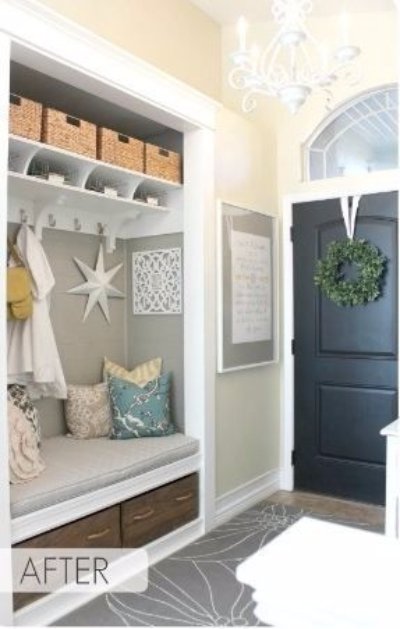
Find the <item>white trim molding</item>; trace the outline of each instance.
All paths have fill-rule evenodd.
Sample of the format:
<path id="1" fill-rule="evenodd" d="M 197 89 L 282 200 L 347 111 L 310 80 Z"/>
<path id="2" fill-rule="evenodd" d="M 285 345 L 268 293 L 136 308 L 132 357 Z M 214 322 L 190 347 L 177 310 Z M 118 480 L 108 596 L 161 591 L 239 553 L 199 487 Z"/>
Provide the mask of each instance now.
<path id="1" fill-rule="evenodd" d="M 7 360 L 6 353 L 3 348 L 0 358 L 0 450 L 0 507 L 1 516 L 0 521 L 0 548 L 9 548 L 11 531 L 10 522 L 6 515 L 9 510 L 10 499 L 9 484 L 8 445 L 7 400 L 6 392 L 7 372 Z M 8 199 L 7 190 L 8 155 L 8 127 L 9 95 L 0 87 L 0 199 L 1 207 L 6 208 Z M 3 340 L 6 336 L 6 317 L 4 305 L 6 301 L 6 249 L 7 219 L 6 212 L 2 211 L 0 217 L 0 240 L 1 244 L 0 253 L 0 301 L 1 305 L 0 320 L 0 337 L 4 348 Z M 11 551 L 7 560 L 5 558 L 0 568 L 0 601 L 0 626 L 10 625 L 12 621 L 12 596 L 7 593 L 7 583 L 12 581 Z M 9 85 L 10 49 L 10 43 L 9 38 L 0 32 L 0 75 L 5 83 Z"/>
<path id="2" fill-rule="evenodd" d="M 216 511 L 215 526 L 220 526 L 236 515 L 242 512 L 270 496 L 281 488 L 281 473 L 279 469 L 274 469 L 263 474 L 222 495 L 216 501 Z"/>

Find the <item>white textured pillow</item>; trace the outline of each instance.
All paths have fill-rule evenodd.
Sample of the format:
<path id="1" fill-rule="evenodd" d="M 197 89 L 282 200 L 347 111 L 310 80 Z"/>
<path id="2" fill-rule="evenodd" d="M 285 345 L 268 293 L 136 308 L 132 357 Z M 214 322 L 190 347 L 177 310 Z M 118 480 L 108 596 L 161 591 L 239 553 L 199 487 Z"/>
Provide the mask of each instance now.
<path id="1" fill-rule="evenodd" d="M 9 400 L 8 405 L 9 454 L 9 460 L 10 482 L 13 484 L 19 484 L 27 482 L 35 478 L 45 469 L 45 465 L 41 457 L 35 432 L 31 422 L 27 420 L 23 412 Z"/>
<path id="2" fill-rule="evenodd" d="M 68 429 L 73 437 L 79 439 L 86 439 L 103 437 L 110 435 L 112 424 L 112 418 L 109 393 L 107 383 L 101 383 L 94 385 L 68 385 L 68 396 L 65 402 L 65 416 Z"/>

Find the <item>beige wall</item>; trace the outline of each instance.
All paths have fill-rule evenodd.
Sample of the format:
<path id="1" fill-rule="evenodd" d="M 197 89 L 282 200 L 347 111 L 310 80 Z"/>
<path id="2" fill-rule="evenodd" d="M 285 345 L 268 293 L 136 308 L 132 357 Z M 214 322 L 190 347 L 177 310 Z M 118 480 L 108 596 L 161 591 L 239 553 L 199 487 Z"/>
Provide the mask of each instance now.
<path id="1" fill-rule="evenodd" d="M 187 0 L 41 0 L 44 4 L 112 42 L 216 99 L 220 99 L 220 27 Z"/>
<path id="2" fill-rule="evenodd" d="M 217 497 L 279 466 L 279 365 L 270 366 L 217 375 L 216 388 L 216 469 Z M 222 109 L 219 114 L 217 128 L 216 178 L 217 196 L 225 201 L 273 214 L 277 213 L 276 194 L 275 148 L 273 136 L 264 136 L 258 127 L 247 119 L 227 109 Z"/>

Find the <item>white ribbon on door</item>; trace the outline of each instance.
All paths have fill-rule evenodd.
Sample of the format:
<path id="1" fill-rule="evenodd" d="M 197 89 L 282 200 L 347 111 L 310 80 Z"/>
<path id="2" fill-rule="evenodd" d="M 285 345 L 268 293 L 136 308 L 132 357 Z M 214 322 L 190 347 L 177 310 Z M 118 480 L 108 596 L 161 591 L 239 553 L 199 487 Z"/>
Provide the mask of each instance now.
<path id="1" fill-rule="evenodd" d="M 355 226 L 358 209 L 361 196 L 355 196 L 349 199 L 349 197 L 343 197 L 340 199 L 342 215 L 344 220 L 346 231 L 347 236 L 350 240 L 354 239 Z"/>

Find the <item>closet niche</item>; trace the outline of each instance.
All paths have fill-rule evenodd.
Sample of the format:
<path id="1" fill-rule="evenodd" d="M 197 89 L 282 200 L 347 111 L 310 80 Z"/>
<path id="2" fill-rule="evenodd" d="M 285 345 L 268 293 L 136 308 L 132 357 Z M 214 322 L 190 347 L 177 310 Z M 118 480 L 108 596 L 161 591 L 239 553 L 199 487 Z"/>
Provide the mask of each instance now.
<path id="1" fill-rule="evenodd" d="M 88 385 L 102 382 L 104 356 L 128 369 L 157 357 L 163 358 L 163 373 L 172 372 L 171 415 L 178 433 L 169 436 L 123 440 L 97 439 L 77 440 L 67 436 L 63 401 L 49 398 L 34 401 L 39 413 L 42 438 L 41 453 L 47 468 L 37 479 L 10 487 L 13 543 L 28 546 L 90 546 L 95 538 L 99 545 L 142 546 L 198 517 L 198 471 L 200 466 L 197 441 L 185 432 L 184 385 L 184 313 L 133 315 L 133 256 L 139 252 L 175 249 L 182 249 L 182 283 L 184 264 L 183 239 L 183 183 L 112 164 L 13 133 L 9 140 L 9 197 L 8 220 L 10 238 L 14 241 L 22 224 L 28 224 L 41 242 L 55 279 L 51 300 L 50 316 L 67 384 Z M 145 144 L 160 147 L 163 157 L 170 153 L 183 157 L 183 134 L 111 101 L 106 100 L 14 61 L 11 65 L 11 92 L 73 117 L 116 132 L 122 137 L 136 138 Z M 108 270 L 122 264 L 120 271 L 112 278 L 112 285 L 126 296 L 122 299 L 108 299 L 109 323 L 97 304 L 83 322 L 87 296 L 67 292 L 85 281 L 76 260 L 94 269 L 101 244 L 104 250 L 104 268 Z M 29 598 L 19 601 L 18 605 L 29 603 Z"/>

